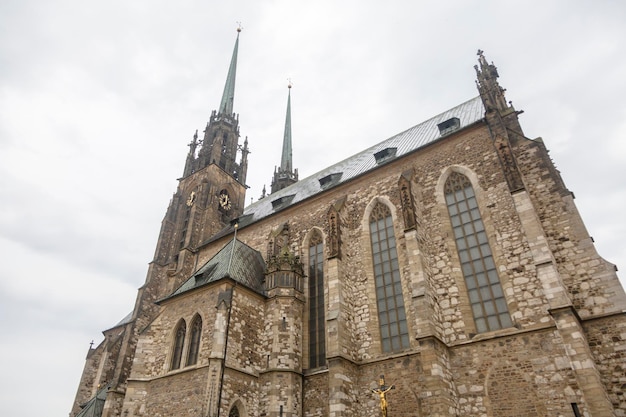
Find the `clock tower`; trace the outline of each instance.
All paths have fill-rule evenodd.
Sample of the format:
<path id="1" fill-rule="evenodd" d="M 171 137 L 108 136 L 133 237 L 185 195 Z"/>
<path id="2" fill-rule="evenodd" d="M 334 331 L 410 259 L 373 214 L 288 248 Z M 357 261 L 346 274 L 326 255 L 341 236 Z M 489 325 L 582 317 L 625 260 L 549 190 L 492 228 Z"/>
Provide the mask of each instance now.
<path id="1" fill-rule="evenodd" d="M 176 271 L 186 270 L 185 264 L 193 258 L 197 248 L 243 213 L 245 201 L 246 179 L 249 152 L 247 137 L 240 145 L 239 118 L 233 109 L 236 72 L 240 27 L 239 29 L 219 109 L 212 112 L 201 139 L 196 131 L 189 145 L 184 171 L 163 222 L 155 257 L 155 262 L 168 265 L 169 269 Z"/>

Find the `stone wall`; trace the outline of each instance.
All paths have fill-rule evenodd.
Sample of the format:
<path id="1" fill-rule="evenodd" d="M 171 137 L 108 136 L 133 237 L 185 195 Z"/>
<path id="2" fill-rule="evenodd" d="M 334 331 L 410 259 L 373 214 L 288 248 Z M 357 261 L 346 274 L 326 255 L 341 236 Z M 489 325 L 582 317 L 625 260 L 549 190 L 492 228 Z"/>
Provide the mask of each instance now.
<path id="1" fill-rule="evenodd" d="M 328 373 L 327 371 L 322 371 L 305 377 L 304 384 L 304 410 L 303 417 L 325 417 L 329 415 L 329 406 Z"/>
<path id="2" fill-rule="evenodd" d="M 239 239 L 266 256 L 269 238 L 287 223 L 289 251 L 307 260 L 307 239 L 314 228 L 322 232 L 327 249 L 331 232 L 327 217 L 330 209 L 338 211 L 341 249 L 324 262 L 328 369 L 308 370 L 304 343 L 308 330 L 302 295 L 287 289 L 276 290 L 265 297 L 236 285 L 226 325 L 217 313 L 218 295 L 235 284 L 225 280 L 146 308 L 156 315 L 139 337 L 124 407 L 132 415 L 172 415 L 176 403 L 178 416 L 217 410 L 216 389 L 223 380 L 220 413 L 225 417 L 234 406 L 245 416 L 277 416 L 282 405 L 284 416 L 347 416 L 376 415 L 379 411 L 378 398 L 371 392 L 382 373 L 397 388 L 389 394 L 390 416 L 494 415 L 503 416 L 572 415 L 571 404 L 576 403 L 583 414 L 605 407 L 592 396 L 606 387 L 614 408 L 624 407 L 623 368 L 626 335 L 624 315 L 616 315 L 626 302 L 611 265 L 597 255 L 567 191 L 541 143 L 518 137 L 513 150 L 526 188 L 512 194 L 486 124 L 477 124 L 366 174 L 238 230 Z M 444 182 L 453 171 L 465 175 L 472 184 L 514 326 L 485 334 L 476 330 L 444 198 Z M 377 203 L 387 206 L 392 214 L 405 308 L 409 325 L 410 347 L 402 352 L 382 352 L 369 235 L 369 215 Z M 175 272 L 155 265 L 154 282 L 145 288 L 145 304 L 167 285 L 173 290 L 190 272 L 212 258 L 233 236 L 226 236 L 190 252 Z M 174 330 L 181 319 L 189 325 L 196 313 L 202 318 L 203 328 L 198 364 L 179 370 L 169 370 Z M 406 224 L 398 180 L 408 179 L 414 201 L 416 227 Z M 226 364 L 222 366 L 221 348 L 215 340 L 227 347 Z M 561 294 L 557 313 L 552 292 Z M 579 334 L 581 323 L 587 335 Z"/>
<path id="3" fill-rule="evenodd" d="M 615 273 L 615 266 L 609 263 L 599 256 L 576 208 L 573 201 L 573 195 L 566 189 L 541 140 L 532 141 L 524 140 L 519 143 L 515 150 L 532 200 L 542 225 L 551 250 L 556 260 L 558 270 L 568 290 L 569 295 L 580 316 L 584 318 L 620 311 L 626 302 L 626 298 Z"/>
<path id="4" fill-rule="evenodd" d="M 626 416 L 626 321 L 623 313 L 620 315 L 598 319 L 584 323 L 584 327 L 589 345 L 608 394 L 616 412 L 616 416 Z"/>

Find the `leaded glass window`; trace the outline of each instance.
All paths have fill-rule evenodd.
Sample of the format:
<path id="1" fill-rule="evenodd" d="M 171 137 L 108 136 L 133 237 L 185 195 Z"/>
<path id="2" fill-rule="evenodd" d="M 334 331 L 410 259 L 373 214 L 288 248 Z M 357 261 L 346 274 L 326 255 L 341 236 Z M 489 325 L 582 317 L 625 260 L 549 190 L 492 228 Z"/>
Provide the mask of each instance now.
<path id="1" fill-rule="evenodd" d="M 318 232 L 314 232 L 310 240 L 309 249 L 309 283 L 308 287 L 309 315 L 309 368 L 314 368 L 326 365 L 325 348 L 325 312 L 324 289 L 324 281 L 323 262 L 324 258 L 322 237 Z"/>
<path id="2" fill-rule="evenodd" d="M 379 202 L 374 208 L 370 217 L 370 232 L 378 314 L 382 347 L 383 352 L 391 352 L 401 350 L 409 347 L 409 335 L 404 303 L 392 216 L 388 207 Z"/>
<path id="3" fill-rule="evenodd" d="M 196 315 L 191 325 L 191 331 L 190 342 L 186 366 L 197 364 L 200 342 L 202 327 L 202 321 L 200 316 Z"/>
<path id="4" fill-rule="evenodd" d="M 173 370 L 180 368 L 183 349 L 186 331 L 186 324 L 184 320 L 181 320 L 178 325 L 176 329 L 175 336 L 172 359 L 170 368 Z"/>
<path id="5" fill-rule="evenodd" d="M 467 177 L 454 171 L 445 183 L 445 198 L 454 234 L 458 254 L 477 331 L 481 333 L 513 326 L 511 320 L 506 301 L 497 271 L 472 185 Z"/>

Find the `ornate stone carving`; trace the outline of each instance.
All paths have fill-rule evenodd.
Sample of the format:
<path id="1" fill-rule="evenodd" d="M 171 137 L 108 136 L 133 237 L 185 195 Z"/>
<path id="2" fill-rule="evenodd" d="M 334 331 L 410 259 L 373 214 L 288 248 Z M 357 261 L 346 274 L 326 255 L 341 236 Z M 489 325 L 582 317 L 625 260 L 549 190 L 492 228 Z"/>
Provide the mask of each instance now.
<path id="1" fill-rule="evenodd" d="M 494 143 L 495 146 L 510 190 L 512 192 L 524 189 L 524 185 L 508 140 L 501 137 L 497 137 Z"/>
<path id="2" fill-rule="evenodd" d="M 332 258 L 336 257 L 341 258 L 341 234 L 340 219 L 339 212 L 333 204 L 329 210 L 327 215 L 328 219 L 329 230 L 328 239 L 328 257 Z"/>
<path id="3" fill-rule="evenodd" d="M 404 217 L 405 230 L 415 229 L 416 227 L 415 207 L 414 202 L 413 196 L 411 188 L 411 184 L 410 180 L 404 176 L 401 176 L 399 181 L 400 197 L 402 207 L 403 219 Z"/>

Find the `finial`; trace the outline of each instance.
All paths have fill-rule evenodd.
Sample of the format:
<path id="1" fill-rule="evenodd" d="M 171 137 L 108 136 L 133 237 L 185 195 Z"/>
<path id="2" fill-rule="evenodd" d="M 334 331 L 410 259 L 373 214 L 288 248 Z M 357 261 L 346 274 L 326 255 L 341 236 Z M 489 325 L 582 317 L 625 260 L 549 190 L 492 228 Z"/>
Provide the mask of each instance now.
<path id="1" fill-rule="evenodd" d="M 477 54 L 479 56 L 483 56 L 484 51 L 480 49 L 478 49 Z"/>
<path id="2" fill-rule="evenodd" d="M 94 340 L 93 339 L 90 343 L 90 349 L 92 349 L 94 344 Z"/>
<path id="3" fill-rule="evenodd" d="M 291 79 L 291 78 L 286 79 L 288 80 L 288 89 L 291 89 L 293 85 Z"/>
<path id="4" fill-rule="evenodd" d="M 238 26 L 236 30 L 237 30 L 238 34 L 239 33 L 243 30 L 243 28 L 240 21 L 238 21 L 236 22 Z"/>

